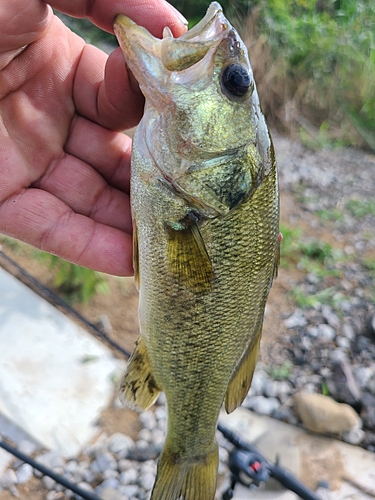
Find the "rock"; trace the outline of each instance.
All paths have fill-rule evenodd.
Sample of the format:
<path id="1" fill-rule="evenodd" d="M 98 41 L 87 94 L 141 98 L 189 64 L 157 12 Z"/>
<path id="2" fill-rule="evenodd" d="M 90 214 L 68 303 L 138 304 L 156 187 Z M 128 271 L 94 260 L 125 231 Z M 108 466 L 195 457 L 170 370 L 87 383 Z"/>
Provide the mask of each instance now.
<path id="1" fill-rule="evenodd" d="M 355 428 L 343 433 L 342 436 L 343 440 L 348 443 L 354 445 L 358 445 L 364 441 L 366 435 L 364 431 L 359 428 Z"/>
<path id="2" fill-rule="evenodd" d="M 269 398 L 275 398 L 277 395 L 277 390 L 274 381 L 273 381 L 270 379 L 266 381 L 264 389 L 264 395 L 268 397 Z"/>
<path id="3" fill-rule="evenodd" d="M 143 440 L 149 443 L 151 440 L 152 442 L 152 435 L 150 430 L 145 428 L 144 428 L 140 430 L 138 434 L 138 438 L 139 440 Z"/>
<path id="4" fill-rule="evenodd" d="M 115 478 L 117 478 L 117 480 L 119 476 L 119 472 L 116 470 L 112 469 L 108 469 L 104 471 L 102 475 L 104 479 Z"/>
<path id="5" fill-rule="evenodd" d="M 267 384 L 268 377 L 265 371 L 261 370 L 255 370 L 252 382 L 251 387 L 252 394 L 257 395 L 263 395 L 264 393 L 266 382 Z"/>
<path id="6" fill-rule="evenodd" d="M 125 485 L 120 488 L 121 492 L 126 495 L 129 499 L 134 499 L 136 496 L 139 490 L 139 486 L 135 485 Z"/>
<path id="7" fill-rule="evenodd" d="M 92 485 L 86 482 L 82 481 L 77 483 L 78 487 L 79 487 L 83 490 L 89 492 L 94 492 Z"/>
<path id="8" fill-rule="evenodd" d="M 288 317 L 285 321 L 284 319 L 284 324 L 287 329 L 290 329 L 298 327 L 303 327 L 307 325 L 307 321 L 303 314 L 302 310 L 297 308 L 290 317 Z"/>
<path id="9" fill-rule="evenodd" d="M 125 459 L 121 459 L 118 463 L 118 470 L 121 472 L 127 471 L 133 467 L 133 464 L 131 460 Z"/>
<path id="10" fill-rule="evenodd" d="M 141 450 L 145 450 L 149 448 L 149 444 L 146 440 L 142 439 L 139 439 L 136 443 L 136 447 L 138 451 Z"/>
<path id="11" fill-rule="evenodd" d="M 371 430 L 375 429 L 375 396 L 368 392 L 364 392 L 362 397 L 362 401 L 363 407 L 361 412 L 361 416 L 363 423 L 364 427 Z"/>
<path id="12" fill-rule="evenodd" d="M 335 329 L 337 329 L 341 323 L 339 318 L 335 312 L 333 311 L 332 307 L 325 305 L 323 305 L 322 310 L 322 314 L 325 319 L 329 325 Z"/>
<path id="13" fill-rule="evenodd" d="M 28 440 L 21 440 L 18 446 L 18 450 L 22 453 L 23 453 L 29 456 L 34 454 L 35 453 L 37 449 L 37 445 L 34 443 Z"/>
<path id="14" fill-rule="evenodd" d="M 117 462 L 115 458 L 107 451 L 101 451 L 97 456 L 92 465 L 92 469 L 95 471 L 99 472 L 103 472 L 109 469 L 113 469 L 113 470 L 117 468 Z"/>
<path id="15" fill-rule="evenodd" d="M 361 398 L 361 392 L 355 379 L 349 362 L 346 356 L 344 356 L 333 364 L 331 379 L 327 380 L 327 385 L 330 393 L 337 401 L 344 402 L 351 405 L 357 405 Z"/>
<path id="16" fill-rule="evenodd" d="M 275 381 L 274 385 L 276 389 L 276 392 L 277 396 L 283 404 L 288 400 L 292 392 L 292 389 L 290 384 L 286 381 Z"/>
<path id="17" fill-rule="evenodd" d="M 36 457 L 36 460 L 43 465 L 51 469 L 53 469 L 56 467 L 64 467 L 65 463 L 65 461 L 63 457 L 56 452 L 54 451 L 48 451 Z"/>
<path id="18" fill-rule="evenodd" d="M 368 319 L 367 324 L 367 332 L 371 338 L 375 341 L 375 314 L 374 314 Z"/>
<path id="19" fill-rule="evenodd" d="M 17 484 L 17 478 L 16 473 L 11 469 L 7 469 L 4 473 L 0 478 L 0 487 L 5 488 L 9 488 L 14 485 Z"/>
<path id="20" fill-rule="evenodd" d="M 349 430 L 357 425 L 359 418 L 353 408 L 346 404 L 338 403 L 329 397 L 319 394 L 308 394 L 301 392 L 294 396 L 295 409 L 298 415 L 307 429 L 320 433 L 330 433 L 339 434 Z"/>
<path id="21" fill-rule="evenodd" d="M 144 474 L 143 474 L 140 476 L 138 481 L 139 485 L 147 491 L 151 490 L 154 483 L 155 477 L 155 475 L 149 472 Z"/>
<path id="22" fill-rule="evenodd" d="M 367 367 L 361 366 L 359 367 L 354 370 L 354 376 L 359 385 L 360 389 L 364 390 L 367 386 L 369 381 L 374 377 L 375 377 L 375 365 L 371 367 Z"/>
<path id="23" fill-rule="evenodd" d="M 355 332 L 353 328 L 350 324 L 345 323 L 342 328 L 342 335 L 349 339 L 347 340 L 353 341 L 355 338 Z"/>
<path id="24" fill-rule="evenodd" d="M 319 325 L 318 326 L 318 339 L 324 342 L 329 342 L 334 340 L 336 336 L 336 332 L 334 328 L 331 326 L 327 324 L 321 324 Z"/>
<path id="25" fill-rule="evenodd" d="M 249 399 L 250 404 L 249 408 L 258 413 L 265 415 L 272 415 L 274 411 L 276 411 L 280 406 L 280 401 L 275 398 L 268 398 L 261 396 L 255 396 Z"/>
<path id="26" fill-rule="evenodd" d="M 119 486 L 119 482 L 118 480 L 114 478 L 109 478 L 111 479 L 106 479 L 99 485 L 95 488 L 95 493 L 98 494 L 103 500 L 106 490 L 112 490 L 117 491 Z M 109 498 L 116 498 L 114 497 L 110 497 L 109 495 Z M 107 494 L 110 495 L 110 493 Z"/>
<path id="27" fill-rule="evenodd" d="M 163 424 L 166 420 L 167 415 L 166 412 L 166 408 L 162 406 L 158 406 L 160 407 L 157 407 L 154 413 L 155 417 L 157 421 L 157 424 L 160 428 L 160 423 L 162 422 Z M 150 430 L 152 430 L 151 428 Z"/>
<path id="28" fill-rule="evenodd" d="M 128 450 L 134 448 L 135 446 L 133 439 L 126 435 L 119 433 L 114 433 L 108 440 L 108 446 L 110 451 L 117 454 L 121 452 L 122 455 L 125 451 L 123 450 Z"/>
<path id="29" fill-rule="evenodd" d="M 121 473 L 119 477 L 119 480 L 122 485 L 126 485 L 136 483 L 137 481 L 138 476 L 138 472 L 135 468 L 131 468 Z"/>
<path id="30" fill-rule="evenodd" d="M 43 476 L 42 480 L 45 486 L 48 490 L 52 490 L 54 487 L 56 483 L 51 477 L 47 476 Z"/>
<path id="31" fill-rule="evenodd" d="M 145 411 L 139 415 L 139 419 L 143 427 L 150 430 L 157 426 L 155 414 L 153 412 L 149 411 Z"/>
<path id="32" fill-rule="evenodd" d="M 16 474 L 17 478 L 17 482 L 18 484 L 22 484 L 28 481 L 33 475 L 33 469 L 30 464 L 25 463 L 17 470 Z"/>
<path id="33" fill-rule="evenodd" d="M 165 439 L 165 435 L 163 431 L 159 429 L 155 428 L 152 432 L 152 438 L 151 440 L 156 447 L 161 447 L 163 444 Z"/>
<path id="34" fill-rule="evenodd" d="M 336 338 L 336 342 L 338 346 L 342 349 L 346 351 L 350 349 L 350 341 L 345 337 L 340 336 Z"/>
<path id="35" fill-rule="evenodd" d="M 103 487 L 105 488 L 99 490 L 100 492 L 100 498 L 103 500 L 128 500 L 128 498 L 126 495 L 119 493 L 118 489 L 110 487 Z"/>

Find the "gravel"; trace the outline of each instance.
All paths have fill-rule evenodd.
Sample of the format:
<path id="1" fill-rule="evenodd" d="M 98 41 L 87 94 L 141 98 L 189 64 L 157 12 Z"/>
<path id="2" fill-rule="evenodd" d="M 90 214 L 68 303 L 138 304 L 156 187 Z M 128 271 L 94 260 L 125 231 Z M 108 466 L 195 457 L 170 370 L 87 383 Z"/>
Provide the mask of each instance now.
<path id="1" fill-rule="evenodd" d="M 272 416 L 295 425 L 302 425 L 293 409 L 293 395 L 300 391 L 328 394 L 338 401 L 352 405 L 360 417 L 358 426 L 343 434 L 340 438 L 352 444 L 358 444 L 371 451 L 375 451 L 375 335 L 374 273 L 364 263 L 364 259 L 375 250 L 375 215 L 371 211 L 357 218 L 349 208 L 353 202 L 372 203 L 375 187 L 375 158 L 368 154 L 353 150 L 312 152 L 277 136 L 275 142 L 279 160 L 281 189 L 295 193 L 299 200 L 300 214 L 294 213 L 290 222 L 291 227 L 310 224 L 312 229 L 317 226 L 317 215 L 322 211 L 340 210 L 341 215 L 330 226 L 331 235 L 343 249 L 341 257 L 327 262 L 325 274 L 310 268 L 296 285 L 300 295 L 315 299 L 302 306 L 292 307 L 284 319 L 285 335 L 279 336 L 277 344 L 267 350 L 267 364 L 258 362 L 251 388 L 242 406 L 262 414 Z M 118 432 L 110 436 L 103 435 L 93 446 L 86 446 L 81 456 L 66 460 L 54 452 L 48 451 L 36 456 L 37 460 L 61 474 L 88 491 L 93 491 L 105 500 L 149 500 L 156 470 L 155 461 L 163 445 L 166 422 L 165 396 L 161 395 L 154 409 L 140 413 L 139 418 L 142 428 L 136 441 Z M 17 486 L 25 483 L 33 476 L 43 476 L 22 462 L 14 461 L 13 465 L 0 478 L 0 488 L 8 488 L 16 497 Z M 61 498 L 78 498 L 47 477 L 43 477 L 43 483 L 49 491 L 46 498 L 50 500 Z M 228 444 L 218 432 L 220 461 L 219 472 L 227 476 Z M 26 441 L 19 444 L 22 452 L 35 455 L 36 450 L 33 444 Z"/>

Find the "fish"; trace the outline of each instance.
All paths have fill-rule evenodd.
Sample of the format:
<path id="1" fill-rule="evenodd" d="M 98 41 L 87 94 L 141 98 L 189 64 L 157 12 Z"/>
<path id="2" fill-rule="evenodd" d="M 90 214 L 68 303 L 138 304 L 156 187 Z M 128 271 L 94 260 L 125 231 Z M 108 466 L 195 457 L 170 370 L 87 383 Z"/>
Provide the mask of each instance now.
<path id="1" fill-rule="evenodd" d="M 218 446 L 215 436 L 219 414 L 224 403 L 227 412 L 232 412 L 244 399 L 250 387 L 258 355 L 265 306 L 271 285 L 277 274 L 279 255 L 279 195 L 275 154 L 269 130 L 262 112 L 246 47 L 217 2 L 212 2 L 201 22 L 176 39 L 167 26 L 160 40 L 125 16 L 118 14 L 113 26 L 128 67 L 138 82 L 145 99 L 144 114 L 134 134 L 131 167 L 131 205 L 133 224 L 133 258 L 135 278 L 139 292 L 139 316 L 140 334 L 121 385 L 120 398 L 128 407 L 142 411 L 150 407 L 161 392 L 165 393 L 167 412 L 167 430 L 163 449 L 158 460 L 156 477 L 151 496 L 152 500 L 211 500 L 215 497 L 218 465 Z"/>

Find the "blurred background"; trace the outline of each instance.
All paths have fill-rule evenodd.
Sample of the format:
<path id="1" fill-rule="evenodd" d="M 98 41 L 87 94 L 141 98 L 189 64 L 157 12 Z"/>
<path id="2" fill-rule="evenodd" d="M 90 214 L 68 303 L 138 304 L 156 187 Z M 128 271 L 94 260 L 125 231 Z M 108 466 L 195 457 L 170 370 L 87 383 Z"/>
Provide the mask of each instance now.
<path id="1" fill-rule="evenodd" d="M 371 0 L 295 0 L 287 2 L 283 0 L 222 0 L 222 5 L 226 14 L 241 34 L 248 47 L 263 110 L 270 125 L 282 132 L 292 134 L 310 146 L 314 147 L 348 145 L 375 149 L 375 3 Z M 87 20 L 71 20 L 64 17 L 71 28 L 91 43 L 115 46 L 115 38 L 95 28 Z M 197 23 L 205 14 L 209 2 L 205 0 L 171 0 L 172 4 L 188 18 L 190 27 Z"/>
<path id="2" fill-rule="evenodd" d="M 240 33 L 248 48 L 262 107 L 273 135 L 280 174 L 282 247 L 279 275 L 272 288 L 266 310 L 260 359 L 249 396 L 244 403 L 247 408 L 297 426 L 304 424 L 295 407 L 294 396 L 301 392 L 327 396 L 339 404 L 345 403 L 355 410 L 356 425 L 339 438 L 367 450 L 373 460 L 375 449 L 375 88 L 375 0 L 221 0 L 224 12 Z M 132 279 L 104 275 L 72 264 L 0 235 L 0 266 L 38 292 L 38 288 L 19 271 L 25 270 L 69 304 L 126 350 L 131 351 L 138 334 L 137 304 L 138 296 Z M 313 489 L 322 480 L 339 490 L 343 483 L 340 456 L 320 445 L 313 448 L 323 453 L 317 456 L 300 452 L 298 474 Z M 123 409 L 115 397 L 96 422 L 102 433 L 110 437 L 121 433 L 144 445 L 146 420 L 154 418 L 148 411 L 140 422 L 137 415 Z M 71 30 L 109 53 L 117 46 L 115 37 L 98 29 L 85 19 L 75 19 L 55 12 Z M 171 0 L 172 4 L 188 18 L 190 27 L 204 17 L 209 0 Z M 35 490 L 19 489 L 22 498 L 46 499 L 47 487 L 34 478 Z M 359 492 L 343 490 L 331 500 L 342 499 Z M 90 483 L 100 488 L 104 477 L 99 473 Z M 0 500 L 11 500 L 4 488 Z M 112 381 L 114 395 L 119 383 L 117 379 Z M 8 263 L 6 255 L 10 256 L 19 267 Z M 143 492 L 128 498 L 147 498 Z M 164 412 L 162 401 L 156 412 Z"/>

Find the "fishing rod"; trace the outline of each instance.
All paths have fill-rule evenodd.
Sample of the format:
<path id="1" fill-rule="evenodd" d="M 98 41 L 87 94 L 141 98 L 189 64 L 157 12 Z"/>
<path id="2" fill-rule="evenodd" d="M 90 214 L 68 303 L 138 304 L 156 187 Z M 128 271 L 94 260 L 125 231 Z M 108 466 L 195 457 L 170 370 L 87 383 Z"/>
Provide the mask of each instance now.
<path id="1" fill-rule="evenodd" d="M 239 483 L 247 487 L 253 485 L 258 486 L 272 477 L 305 500 L 321 500 L 316 494 L 302 483 L 289 472 L 278 465 L 270 462 L 253 446 L 220 423 L 218 429 L 228 441 L 235 446 L 229 457 L 228 466 L 231 472 L 231 485 L 222 496 L 222 500 L 229 500 L 233 498 L 235 485 Z M 38 280 L 32 276 L 28 272 L 2 251 L 0 246 L 0 257 L 4 260 L 35 290 L 43 297 L 51 303 L 59 307 L 85 325 L 89 332 L 95 335 L 115 349 L 126 358 L 131 355 L 95 325 L 90 322 Z M 101 500 L 97 495 L 83 490 L 63 477 L 24 454 L 4 441 L 0 439 L 0 447 L 12 454 L 24 462 L 29 464 L 43 474 L 52 478 L 59 483 L 87 500 Z"/>
<path id="2" fill-rule="evenodd" d="M 37 470 L 42 474 L 51 478 L 55 481 L 79 496 L 85 500 L 101 500 L 101 498 L 95 494 L 83 489 L 70 481 L 63 476 L 54 472 L 52 469 L 47 467 L 25 454 L 20 451 L 3 440 L 0 439 L 0 447 L 14 456 L 25 463 L 30 465 Z"/>
<path id="3" fill-rule="evenodd" d="M 273 464 L 262 455 L 257 448 L 252 445 L 232 431 L 225 427 L 219 421 L 218 429 L 227 440 L 234 445 L 234 449 L 230 452 L 229 457 L 228 466 L 231 472 L 231 483 L 229 487 L 222 495 L 222 500 L 229 500 L 233 499 L 235 486 L 239 483 L 247 487 L 252 485 L 257 486 L 266 481 L 271 477 L 275 479 L 288 489 L 296 494 L 304 500 L 322 500 L 313 491 L 306 486 L 288 471 L 277 464 Z"/>

